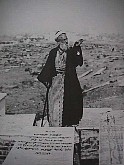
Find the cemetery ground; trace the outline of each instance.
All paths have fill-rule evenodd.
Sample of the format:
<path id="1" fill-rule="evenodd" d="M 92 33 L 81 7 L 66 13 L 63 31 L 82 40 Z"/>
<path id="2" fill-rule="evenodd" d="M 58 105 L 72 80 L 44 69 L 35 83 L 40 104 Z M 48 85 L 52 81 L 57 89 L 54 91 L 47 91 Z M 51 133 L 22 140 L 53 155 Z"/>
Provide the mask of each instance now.
<path id="1" fill-rule="evenodd" d="M 51 48 L 55 47 L 55 43 L 51 43 L 47 40 L 43 39 L 38 42 L 35 41 L 27 43 L 19 43 L 12 45 L 6 45 L 1 48 L 0 53 L 0 91 L 7 93 L 6 104 L 6 113 L 31 113 L 42 112 L 46 89 L 41 83 L 36 80 L 37 73 L 41 71 L 42 67 L 46 60 L 48 54 Z M 124 105 L 124 44 L 115 42 L 102 43 L 99 41 L 90 41 L 90 39 L 83 43 L 82 47 L 84 60 L 84 64 L 81 68 L 77 68 L 77 71 L 81 85 L 82 89 L 86 90 L 105 83 L 111 82 L 96 89 L 90 91 L 84 94 L 84 107 L 108 107 L 114 109 L 123 109 Z M 82 74 L 88 72 L 89 70 L 89 74 L 82 76 Z"/>
<path id="2" fill-rule="evenodd" d="M 47 58 L 49 52 L 54 46 L 55 48 L 55 43 L 49 42 L 51 41 L 44 39 L 25 42 L 26 41 L 21 42 L 19 41 L 15 44 L 4 44 L 4 46 L 1 46 L 0 53 L 0 92 L 7 93 L 6 102 L 6 114 L 34 114 L 39 113 L 38 117 L 42 117 L 42 112 L 45 99 L 45 95 L 46 89 L 41 83 L 37 81 L 37 75 L 41 70 Z M 106 41 L 97 39 L 92 39 L 89 37 L 82 45 L 84 64 L 82 67 L 77 67 L 77 72 L 82 89 L 83 95 L 83 106 L 86 108 L 112 108 L 112 110 L 123 110 L 124 104 L 124 43 L 116 38 L 110 38 L 108 37 Z M 85 164 L 89 164 L 87 161 L 83 160 Z M 94 164 L 98 164 L 98 161 L 92 163 Z"/>

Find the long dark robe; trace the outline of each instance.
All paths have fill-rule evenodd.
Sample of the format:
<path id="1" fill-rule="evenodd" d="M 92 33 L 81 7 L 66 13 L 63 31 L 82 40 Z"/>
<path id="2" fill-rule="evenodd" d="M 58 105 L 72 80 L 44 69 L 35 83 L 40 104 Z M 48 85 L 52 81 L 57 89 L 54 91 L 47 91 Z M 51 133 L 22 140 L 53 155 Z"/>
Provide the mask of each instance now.
<path id="1" fill-rule="evenodd" d="M 64 94 L 63 111 L 62 122 L 62 126 L 69 126 L 73 125 L 78 124 L 80 119 L 82 118 L 83 110 L 83 101 L 82 92 L 79 81 L 77 77 L 76 70 L 76 68 L 79 64 L 80 66 L 83 64 L 83 60 L 81 48 L 80 46 L 75 46 L 71 48 L 70 47 L 67 51 L 66 66 L 65 72 L 64 89 Z M 55 66 L 55 59 L 57 54 L 58 48 L 58 47 L 55 48 L 50 51 L 47 61 L 41 72 L 38 76 L 38 80 L 44 84 L 45 86 L 47 81 L 48 82 L 51 84 L 52 84 L 52 78 L 57 75 L 56 69 Z"/>

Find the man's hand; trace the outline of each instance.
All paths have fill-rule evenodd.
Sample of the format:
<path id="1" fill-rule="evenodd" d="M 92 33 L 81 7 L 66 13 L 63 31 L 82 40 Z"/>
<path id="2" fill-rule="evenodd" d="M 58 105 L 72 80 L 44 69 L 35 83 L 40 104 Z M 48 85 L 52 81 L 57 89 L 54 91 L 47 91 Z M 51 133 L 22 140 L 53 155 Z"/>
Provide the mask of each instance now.
<path id="1" fill-rule="evenodd" d="M 79 46 L 83 43 L 84 39 L 79 39 L 81 40 L 76 41 L 74 45 L 75 46 Z"/>

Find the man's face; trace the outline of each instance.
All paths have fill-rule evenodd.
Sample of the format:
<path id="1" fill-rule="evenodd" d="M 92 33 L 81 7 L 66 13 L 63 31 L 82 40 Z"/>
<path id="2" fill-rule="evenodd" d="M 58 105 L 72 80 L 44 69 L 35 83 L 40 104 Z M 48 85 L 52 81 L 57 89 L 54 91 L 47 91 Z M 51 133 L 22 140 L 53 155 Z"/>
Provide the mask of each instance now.
<path id="1" fill-rule="evenodd" d="M 65 33 L 64 33 L 60 35 L 59 38 L 59 42 L 60 48 L 64 51 L 66 51 L 68 48 L 68 39 Z"/>

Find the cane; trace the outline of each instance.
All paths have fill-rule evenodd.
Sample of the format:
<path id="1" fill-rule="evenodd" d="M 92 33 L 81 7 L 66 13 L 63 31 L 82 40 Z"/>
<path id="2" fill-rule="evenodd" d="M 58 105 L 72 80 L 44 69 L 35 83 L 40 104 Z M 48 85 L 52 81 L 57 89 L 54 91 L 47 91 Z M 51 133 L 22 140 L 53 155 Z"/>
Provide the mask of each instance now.
<path id="1" fill-rule="evenodd" d="M 45 113 L 46 105 L 47 107 L 47 119 L 49 123 L 49 116 L 48 103 L 48 98 L 49 88 L 47 88 L 45 101 L 44 106 L 42 119 L 41 126 L 42 128 L 43 124 Z"/>

